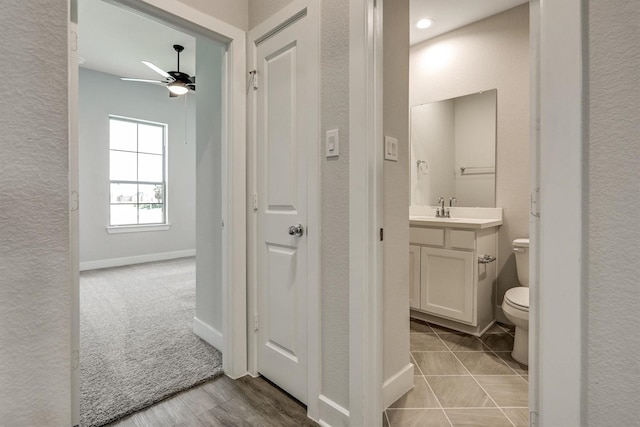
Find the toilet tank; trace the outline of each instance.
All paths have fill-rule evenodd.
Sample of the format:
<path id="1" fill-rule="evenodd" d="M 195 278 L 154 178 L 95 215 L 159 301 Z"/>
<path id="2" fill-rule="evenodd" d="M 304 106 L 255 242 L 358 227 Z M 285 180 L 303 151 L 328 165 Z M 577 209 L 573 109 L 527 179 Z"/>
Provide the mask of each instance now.
<path id="1" fill-rule="evenodd" d="M 529 238 L 518 238 L 513 241 L 513 251 L 515 252 L 517 273 L 518 279 L 521 286 L 528 287 L 529 285 Z"/>

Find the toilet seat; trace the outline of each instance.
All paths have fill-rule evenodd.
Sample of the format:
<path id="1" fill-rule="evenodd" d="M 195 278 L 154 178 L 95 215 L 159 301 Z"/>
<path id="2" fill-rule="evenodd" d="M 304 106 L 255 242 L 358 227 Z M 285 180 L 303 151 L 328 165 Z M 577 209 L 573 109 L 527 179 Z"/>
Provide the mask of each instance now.
<path id="1" fill-rule="evenodd" d="M 504 300 L 507 304 L 516 309 L 525 311 L 529 311 L 529 288 L 520 286 L 521 287 L 515 287 L 510 289 L 505 293 Z"/>

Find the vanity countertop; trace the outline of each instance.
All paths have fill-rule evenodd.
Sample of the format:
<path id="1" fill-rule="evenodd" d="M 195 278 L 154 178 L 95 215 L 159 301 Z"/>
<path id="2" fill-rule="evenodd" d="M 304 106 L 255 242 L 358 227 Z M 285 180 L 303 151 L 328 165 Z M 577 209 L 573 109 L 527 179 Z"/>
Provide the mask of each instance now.
<path id="1" fill-rule="evenodd" d="M 410 226 L 419 226 L 442 227 L 453 228 L 476 229 L 482 229 L 500 226 L 503 223 L 502 219 L 490 218 L 447 218 L 424 216 L 410 216 Z"/>

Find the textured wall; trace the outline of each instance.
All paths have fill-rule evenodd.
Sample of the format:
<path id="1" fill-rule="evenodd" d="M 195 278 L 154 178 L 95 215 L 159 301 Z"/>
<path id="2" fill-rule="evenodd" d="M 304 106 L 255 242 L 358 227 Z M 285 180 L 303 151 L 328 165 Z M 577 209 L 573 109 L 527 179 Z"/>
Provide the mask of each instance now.
<path id="1" fill-rule="evenodd" d="M 249 7 L 248 0 L 180 0 L 180 2 L 194 8 L 243 30 L 248 30 L 248 25 Z"/>
<path id="2" fill-rule="evenodd" d="M 248 0 L 248 5 L 249 13 L 248 24 L 250 29 L 255 27 L 273 14 L 292 2 L 294 0 Z"/>
<path id="3" fill-rule="evenodd" d="M 518 283 L 511 246 L 512 239 L 528 236 L 529 189 L 529 18 L 528 3 L 423 43 L 411 47 L 410 84 L 410 106 L 468 94 L 487 89 L 497 89 L 497 143 L 496 206 L 504 209 L 504 224 L 499 228 L 498 285 L 497 303 L 501 303 L 504 291 Z"/>
<path id="4" fill-rule="evenodd" d="M 384 161 L 384 289 L 383 330 L 384 336 L 383 381 L 394 375 L 408 364 L 409 356 L 409 261 L 408 257 L 409 235 L 408 219 L 409 213 L 409 111 L 408 107 L 409 95 L 409 0 L 384 1 L 383 32 L 384 36 L 383 93 L 383 134 L 398 138 L 398 162 Z"/>
<path id="5" fill-rule="evenodd" d="M 586 316 L 586 371 L 584 376 L 586 385 L 586 420 L 590 426 L 624 426 L 637 425 L 640 418 L 639 398 L 640 394 L 640 341 L 637 329 L 640 324 L 640 264 L 637 257 L 640 252 L 640 152 L 640 86 L 638 78 L 640 67 L 640 2 L 624 0 L 611 0 L 606 2 L 589 1 L 588 68 L 588 144 L 586 188 L 587 208 L 587 274 L 588 280 Z"/>
<path id="6" fill-rule="evenodd" d="M 342 0 L 323 0 L 321 4 L 321 143 L 319 148 L 321 161 L 321 279 L 322 305 L 321 309 L 322 323 L 322 393 L 343 407 L 348 408 L 349 384 L 349 331 L 349 263 L 348 218 L 349 149 L 349 84 L 349 3 Z M 340 158 L 326 159 L 323 147 L 325 132 L 332 129 L 340 129 Z"/>
<path id="7" fill-rule="evenodd" d="M 4 84 L 0 107 L 0 237 L 0 424 L 14 426 L 69 426 L 71 421 L 70 408 L 70 294 L 69 251 L 67 107 L 67 1 L 34 0 L 27 2 L 3 2 L 0 8 L 0 56 L 5 69 L 10 66 L 11 84 Z"/>
<path id="8" fill-rule="evenodd" d="M 195 99 L 190 95 L 185 105 L 185 98 L 169 98 L 165 88 L 143 83 L 124 82 L 115 76 L 82 68 L 80 72 L 79 107 L 80 161 L 80 189 L 82 208 L 80 212 L 80 261 L 83 262 L 195 249 Z M 168 124 L 167 168 L 168 194 L 168 218 L 172 228 L 166 231 L 114 234 L 108 234 L 106 230 L 109 220 L 109 114 Z"/>

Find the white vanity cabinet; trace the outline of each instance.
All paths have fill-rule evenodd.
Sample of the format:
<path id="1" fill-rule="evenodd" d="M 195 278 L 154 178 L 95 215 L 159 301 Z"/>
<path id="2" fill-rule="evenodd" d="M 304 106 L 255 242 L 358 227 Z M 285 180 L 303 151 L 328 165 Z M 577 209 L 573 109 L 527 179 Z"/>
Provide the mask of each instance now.
<path id="1" fill-rule="evenodd" d="M 417 318 L 456 330 L 479 336 L 494 323 L 493 299 L 496 277 L 496 262 L 480 263 L 479 258 L 486 256 L 495 257 L 497 253 L 497 227 L 493 226 L 470 228 L 461 228 L 470 224 L 458 223 L 443 227 L 420 226 L 411 220 L 410 233 L 410 274 L 411 316 Z"/>

